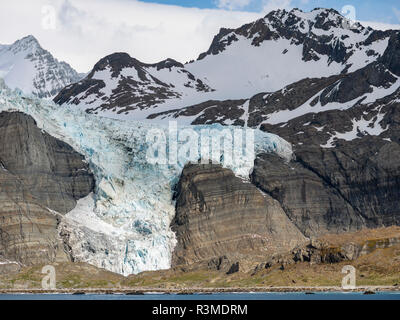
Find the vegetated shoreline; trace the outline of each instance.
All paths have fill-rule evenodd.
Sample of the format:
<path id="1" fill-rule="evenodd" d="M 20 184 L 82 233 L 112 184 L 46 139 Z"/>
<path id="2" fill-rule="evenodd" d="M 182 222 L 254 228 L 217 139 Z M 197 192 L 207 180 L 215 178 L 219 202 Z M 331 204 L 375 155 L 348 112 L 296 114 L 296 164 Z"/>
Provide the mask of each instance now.
<path id="1" fill-rule="evenodd" d="M 207 294 L 230 293 L 300 293 L 317 292 L 321 293 L 334 292 L 339 293 L 362 292 L 400 292 L 400 286 L 358 286 L 354 289 L 343 289 L 342 287 L 336 286 L 284 287 L 274 287 L 252 287 L 242 288 L 238 287 L 222 288 L 173 288 L 169 289 L 161 288 L 106 288 L 90 288 L 58 289 L 50 290 L 52 289 L 0 289 L 0 294 L 128 294 L 132 295 L 153 294 Z"/>

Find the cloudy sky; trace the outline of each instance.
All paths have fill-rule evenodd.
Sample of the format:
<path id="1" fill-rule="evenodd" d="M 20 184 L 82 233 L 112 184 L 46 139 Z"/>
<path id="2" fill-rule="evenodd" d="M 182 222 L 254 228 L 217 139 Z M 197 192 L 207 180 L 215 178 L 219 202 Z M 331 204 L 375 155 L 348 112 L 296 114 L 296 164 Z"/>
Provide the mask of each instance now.
<path id="1" fill-rule="evenodd" d="M 355 19 L 381 29 L 392 28 L 400 29 L 400 0 L 394 0 L 261 0 L 93 0 L 1 0 L 0 9 L 0 44 L 8 44 L 29 34 L 34 35 L 45 49 L 53 53 L 58 59 L 66 61 L 80 72 L 88 72 L 100 58 L 114 52 L 126 52 L 144 62 L 153 63 L 170 57 L 182 62 L 197 58 L 200 53 L 208 49 L 213 37 L 221 27 L 236 27 L 259 18 L 272 10 L 279 8 L 289 9 L 296 7 L 306 11 L 316 7 L 325 7 L 334 8 L 340 12 L 345 5 L 354 6 Z M 349 11 L 344 15 L 352 15 Z"/>

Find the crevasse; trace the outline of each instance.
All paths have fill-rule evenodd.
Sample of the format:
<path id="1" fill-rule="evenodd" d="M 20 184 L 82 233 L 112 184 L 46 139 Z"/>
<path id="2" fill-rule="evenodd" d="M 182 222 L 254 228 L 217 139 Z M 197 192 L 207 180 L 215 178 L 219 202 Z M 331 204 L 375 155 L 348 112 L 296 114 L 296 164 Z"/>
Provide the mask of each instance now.
<path id="1" fill-rule="evenodd" d="M 168 134 L 168 125 L 163 125 L 110 119 L 88 114 L 82 111 L 68 107 L 61 107 L 51 102 L 31 97 L 24 97 L 20 91 L 11 91 L 0 78 L 0 111 L 20 111 L 30 115 L 34 118 L 41 129 L 71 145 L 74 149 L 83 154 L 95 176 L 96 184 L 94 193 L 78 201 L 76 208 L 63 217 L 63 221 L 60 225 L 60 231 L 69 232 L 69 243 L 76 261 L 82 261 L 125 275 L 137 273 L 144 271 L 170 268 L 172 252 L 176 243 L 175 235 L 171 230 L 170 225 L 175 213 L 175 204 L 173 200 L 173 189 L 180 176 L 184 163 L 168 164 L 150 164 L 146 156 L 149 146 L 145 139 L 149 131 L 156 128 Z M 264 152 L 275 152 L 288 160 L 292 154 L 291 145 L 276 135 L 254 130 L 255 144 L 255 153 Z M 229 165 L 236 174 L 247 179 L 252 167 Z M 190 126 L 198 133 L 205 128 L 212 128 L 216 130 L 234 130 L 233 127 L 214 125 L 209 126 Z M 179 127 L 178 132 L 189 128 Z"/>

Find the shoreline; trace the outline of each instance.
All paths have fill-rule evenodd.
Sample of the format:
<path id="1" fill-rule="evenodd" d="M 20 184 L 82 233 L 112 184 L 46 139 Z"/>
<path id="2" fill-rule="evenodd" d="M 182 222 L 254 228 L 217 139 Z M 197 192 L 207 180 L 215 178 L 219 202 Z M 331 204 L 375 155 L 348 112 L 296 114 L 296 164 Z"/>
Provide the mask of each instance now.
<path id="1" fill-rule="evenodd" d="M 265 287 L 243 288 L 194 288 L 176 289 L 154 288 L 114 288 L 87 288 L 65 289 L 0 289 L 0 294 L 106 294 L 127 294 L 131 295 L 158 294 L 177 294 L 181 295 L 200 294 L 236 293 L 310 293 L 321 293 L 334 292 L 338 293 L 365 292 L 400 292 L 400 286 L 359 286 L 354 289 L 345 289 L 338 287 Z"/>

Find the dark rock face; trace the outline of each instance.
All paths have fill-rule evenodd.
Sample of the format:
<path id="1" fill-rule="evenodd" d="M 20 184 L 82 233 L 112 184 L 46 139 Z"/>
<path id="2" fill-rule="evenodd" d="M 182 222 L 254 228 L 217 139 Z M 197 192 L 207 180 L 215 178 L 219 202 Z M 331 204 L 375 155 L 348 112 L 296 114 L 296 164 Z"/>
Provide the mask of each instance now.
<path id="1" fill-rule="evenodd" d="M 33 118 L 21 113 L 12 113 L 2 112 L 0 116 L 0 160 L 3 167 L 9 172 L 19 177 L 23 184 L 42 205 L 61 213 L 67 213 L 75 207 L 77 200 L 89 194 L 94 189 L 94 179 L 83 156 L 74 151 L 68 144 L 52 137 L 38 128 Z"/>
<path id="2" fill-rule="evenodd" d="M 389 70 L 390 70 L 395 74 L 399 76 L 400 76 L 400 32 L 397 32 L 390 37 L 388 47 L 384 54 L 381 58 L 381 62 L 387 66 Z"/>
<path id="3" fill-rule="evenodd" d="M 0 198 L 1 205 L 0 212 L 0 257 L 4 258 L 8 260 L 26 265 L 36 264 L 53 261 L 57 258 L 62 259 L 67 259 L 62 250 L 62 243 L 58 240 L 57 233 L 57 227 L 59 218 L 34 198 L 27 187 L 19 177 L 0 169 L 0 187 L 1 185 Z"/>
<path id="4" fill-rule="evenodd" d="M 326 149 L 310 146 L 297 151 L 295 160 L 288 164 L 282 164 L 270 155 L 262 155 L 256 160 L 252 178 L 255 184 L 270 194 L 281 203 L 285 211 L 298 228 L 308 236 L 315 236 L 327 233 L 337 233 L 357 230 L 363 227 L 373 228 L 400 224 L 400 210 L 398 203 L 400 188 L 400 168 L 396 160 L 400 151 L 400 147 L 397 143 L 382 142 L 372 138 L 346 144 L 340 148 Z"/>
<path id="5" fill-rule="evenodd" d="M 400 165 L 396 160 L 400 152 L 400 146 L 396 143 L 387 142 L 371 137 L 356 141 L 352 141 L 332 150 L 305 148 L 297 153 L 298 161 L 312 170 L 339 192 L 342 198 L 346 200 L 364 221 L 363 226 L 371 228 L 400 224 L 400 208 L 398 204 L 400 193 Z"/>
<path id="6" fill-rule="evenodd" d="M 176 232 L 178 241 L 173 257 L 173 266 L 180 265 L 189 265 L 197 263 L 204 263 L 210 267 L 235 272 L 238 266 L 247 263 L 251 260 L 264 257 L 267 252 L 275 252 L 292 248 L 306 239 L 286 216 L 278 202 L 269 196 L 261 193 L 254 185 L 235 176 L 229 169 L 225 169 L 218 165 L 186 165 L 177 188 L 176 203 L 176 216 L 172 224 L 172 229 Z"/>
<path id="7" fill-rule="evenodd" d="M 333 232 L 342 232 L 360 229 L 363 224 L 363 217 L 356 211 L 352 207 L 341 195 L 337 189 L 319 176 L 315 172 L 296 161 L 285 163 L 278 157 L 272 154 L 263 154 L 258 157 L 255 162 L 255 166 L 252 175 L 252 182 L 280 202 L 287 215 L 306 236 L 314 236 L 318 234 Z"/>
<path id="8" fill-rule="evenodd" d="M 237 262 L 233 264 L 232 265 L 227 272 L 228 275 L 238 272 L 239 272 L 240 268 L 240 266 L 239 262 Z"/>
<path id="9" fill-rule="evenodd" d="M 152 114 L 147 119 L 154 119 L 165 116 L 169 116 L 172 118 L 187 117 L 199 115 L 191 124 L 195 125 L 200 124 L 219 123 L 224 124 L 225 121 L 229 121 L 233 118 L 232 123 L 234 125 L 244 126 L 244 120 L 240 119 L 244 112 L 240 107 L 245 102 L 244 98 L 243 100 L 233 100 L 219 101 L 211 100 L 186 108 Z"/>
<path id="10" fill-rule="evenodd" d="M 15 113 L 1 112 L 0 117 L 0 218 L 0 257 L 26 265 L 50 262 L 57 260 L 65 261 L 69 259 L 64 252 L 62 243 L 58 236 L 57 227 L 60 221 L 59 213 L 66 213 L 74 208 L 77 200 L 87 195 L 94 189 L 94 179 L 83 157 L 74 151 L 70 146 L 40 130 L 32 118 L 22 113 Z"/>
<path id="11" fill-rule="evenodd" d="M 339 80 L 326 88 L 321 94 L 319 100 L 321 101 L 321 105 L 324 106 L 328 103 L 333 102 L 345 103 L 353 100 L 359 98 L 362 104 L 362 96 L 367 93 L 371 93 L 373 91 L 373 87 L 380 87 L 382 86 L 387 88 L 394 84 L 397 80 L 384 65 L 377 63 L 373 63 L 359 70 L 358 70 L 346 77 Z"/>
<path id="12" fill-rule="evenodd" d="M 233 29 L 221 28 L 219 32 L 216 36 L 215 35 L 208 51 L 199 55 L 198 60 L 201 60 L 208 55 L 211 54 L 215 55 L 224 50 L 226 45 L 228 45 L 232 43 L 232 41 L 237 41 L 237 39 L 234 35 L 228 39 L 226 40 L 228 41 L 221 42 L 221 39 L 225 36 L 235 30 Z"/>

